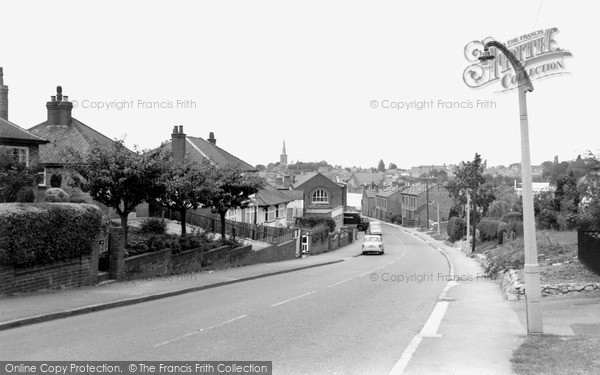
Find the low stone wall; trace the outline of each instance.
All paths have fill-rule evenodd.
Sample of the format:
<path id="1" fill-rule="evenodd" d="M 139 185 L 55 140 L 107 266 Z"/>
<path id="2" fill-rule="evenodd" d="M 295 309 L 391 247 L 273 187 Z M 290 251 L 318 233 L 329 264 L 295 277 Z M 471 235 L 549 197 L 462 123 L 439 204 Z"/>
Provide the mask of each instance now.
<path id="1" fill-rule="evenodd" d="M 326 252 L 335 250 L 339 248 L 343 247 L 353 242 L 352 235 L 355 232 L 344 234 L 338 233 L 334 236 L 328 236 L 328 239 L 322 242 L 318 240 L 316 244 L 311 242 L 309 252 L 311 255 L 315 255 Z"/>

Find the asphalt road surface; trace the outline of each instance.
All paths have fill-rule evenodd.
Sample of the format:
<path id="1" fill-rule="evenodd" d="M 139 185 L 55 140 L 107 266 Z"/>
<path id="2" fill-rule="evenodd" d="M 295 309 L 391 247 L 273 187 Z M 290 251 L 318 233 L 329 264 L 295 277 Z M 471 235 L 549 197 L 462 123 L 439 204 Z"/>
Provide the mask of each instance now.
<path id="1" fill-rule="evenodd" d="M 348 259 L 343 262 L 221 287 L 174 297 L 0 332 L 0 351 L 4 360 L 198 360 L 273 361 L 273 373 L 278 374 L 388 374 L 410 341 L 425 324 L 446 282 L 448 265 L 443 255 L 423 241 L 400 229 L 383 225 L 385 255 L 354 256 L 360 254 L 360 241 L 338 251 L 347 253 Z"/>

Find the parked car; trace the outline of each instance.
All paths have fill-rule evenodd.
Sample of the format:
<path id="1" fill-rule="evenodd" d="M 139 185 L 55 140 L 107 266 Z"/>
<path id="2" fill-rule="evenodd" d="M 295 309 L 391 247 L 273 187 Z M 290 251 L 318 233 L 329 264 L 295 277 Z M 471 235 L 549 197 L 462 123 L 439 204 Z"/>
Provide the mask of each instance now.
<path id="1" fill-rule="evenodd" d="M 381 222 L 380 224 L 380 222 L 372 221 L 374 222 L 370 222 L 369 226 L 366 232 L 366 234 L 371 235 L 377 235 L 382 236 Z"/>
<path id="2" fill-rule="evenodd" d="M 384 254 L 384 246 L 382 238 L 380 235 L 365 235 L 362 245 L 362 254 L 373 253 L 377 253 L 381 255 Z"/>

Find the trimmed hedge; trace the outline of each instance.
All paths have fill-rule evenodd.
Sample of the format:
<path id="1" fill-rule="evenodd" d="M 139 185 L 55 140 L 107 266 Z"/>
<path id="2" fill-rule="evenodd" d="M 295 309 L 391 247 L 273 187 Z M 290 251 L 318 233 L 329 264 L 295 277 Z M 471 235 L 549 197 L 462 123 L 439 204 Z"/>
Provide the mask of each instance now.
<path id="1" fill-rule="evenodd" d="M 447 225 L 447 233 L 449 237 L 449 241 L 454 242 L 459 240 L 466 235 L 466 220 L 462 219 L 458 217 L 451 217 Z"/>
<path id="2" fill-rule="evenodd" d="M 502 222 L 499 220 L 483 219 L 477 224 L 477 228 L 480 232 L 481 238 L 482 241 L 486 241 L 493 240 L 498 238 L 500 225 Z"/>
<path id="3" fill-rule="evenodd" d="M 80 257 L 91 253 L 93 240 L 101 230 L 102 220 L 102 212 L 97 206 L 85 204 L 61 203 L 40 203 L 26 204 L 10 203 L 0 205 L 0 264 L 21 267 L 48 264 Z"/>

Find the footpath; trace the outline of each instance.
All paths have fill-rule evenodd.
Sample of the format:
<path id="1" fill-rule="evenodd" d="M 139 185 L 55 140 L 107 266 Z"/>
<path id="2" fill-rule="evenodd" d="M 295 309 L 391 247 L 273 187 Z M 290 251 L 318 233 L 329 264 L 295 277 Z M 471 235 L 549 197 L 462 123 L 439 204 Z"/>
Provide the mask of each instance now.
<path id="1" fill-rule="evenodd" d="M 360 253 L 358 245 L 350 245 L 331 252 L 279 262 L 258 264 L 230 269 L 164 276 L 160 276 L 93 286 L 54 291 L 47 291 L 4 297 L 0 297 L 0 330 L 88 313 L 117 307 L 130 305 L 226 285 L 335 263 L 344 261 Z"/>
<path id="2" fill-rule="evenodd" d="M 442 294 L 430 320 L 438 314 L 438 321 L 433 323 L 428 322 L 422 330 L 415 337 L 392 372 L 404 374 L 499 374 L 505 375 L 513 373 L 510 360 L 513 352 L 523 341 L 527 333 L 516 314 L 502 294 L 497 281 L 486 278 L 479 263 L 467 256 L 459 249 L 448 245 L 414 229 L 402 228 L 440 251 L 445 255 L 451 266 L 450 282 Z M 439 305 L 441 313 L 436 314 Z"/>

